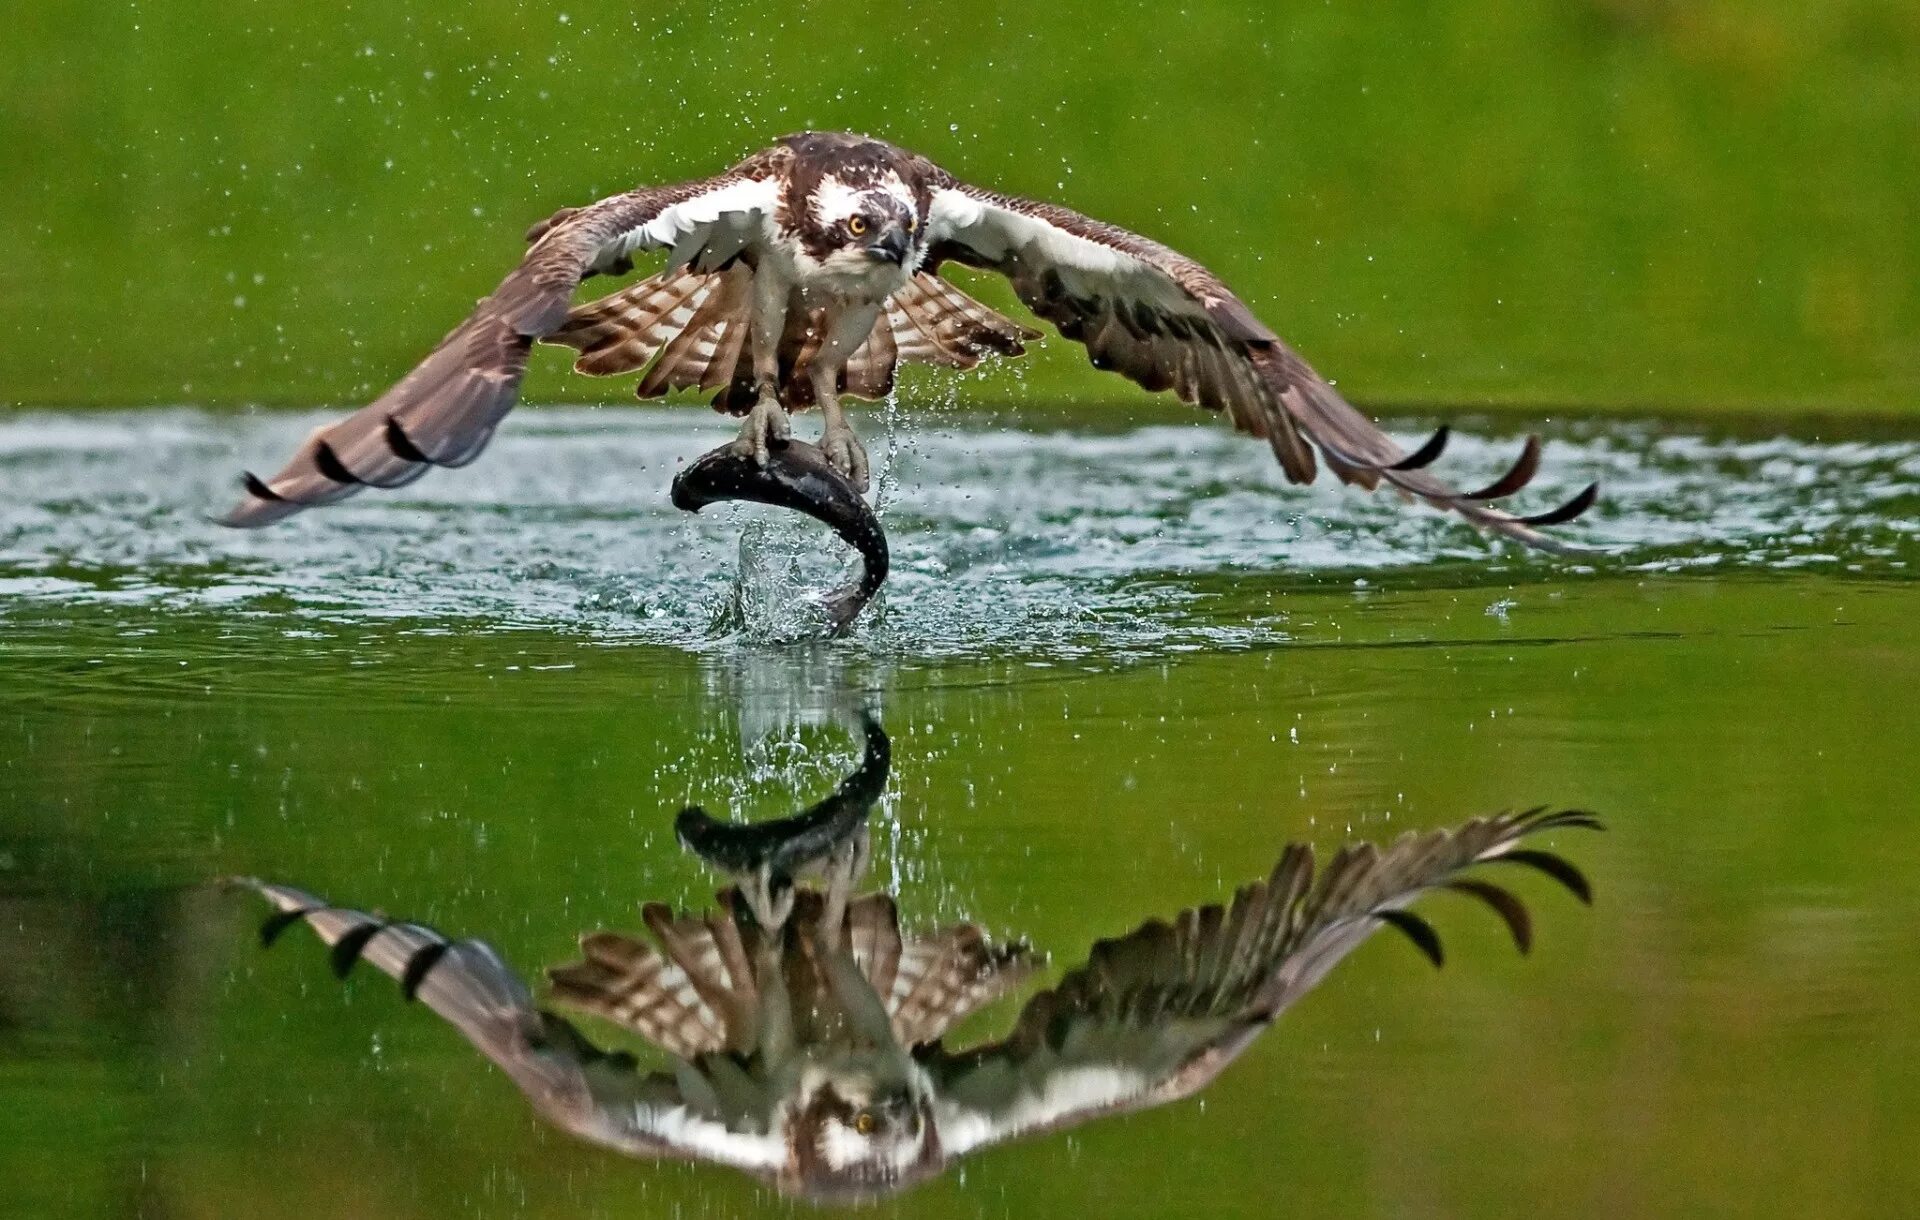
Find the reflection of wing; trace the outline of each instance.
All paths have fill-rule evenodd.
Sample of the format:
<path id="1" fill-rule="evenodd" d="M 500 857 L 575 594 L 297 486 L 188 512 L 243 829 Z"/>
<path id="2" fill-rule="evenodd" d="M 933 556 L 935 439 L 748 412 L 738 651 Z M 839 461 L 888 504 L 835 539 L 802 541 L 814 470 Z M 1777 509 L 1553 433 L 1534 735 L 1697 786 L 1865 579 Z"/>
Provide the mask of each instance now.
<path id="1" fill-rule="evenodd" d="M 685 1060 L 716 1052 L 751 1053 L 758 1039 L 759 984 L 754 970 L 759 947 L 757 934 L 742 928 L 731 915 L 733 892 L 726 891 L 716 911 L 678 916 L 664 903 L 648 903 L 641 914 L 657 945 L 621 933 L 598 931 L 581 937 L 582 961 L 547 969 L 554 1000 L 628 1028 Z"/>
<path id="2" fill-rule="evenodd" d="M 1558 509 L 1526 518 L 1490 506 L 1530 482 L 1538 463 L 1538 441 L 1531 437 L 1514 467 L 1494 483 L 1475 492 L 1463 493 L 1423 470 L 1442 452 L 1446 429 L 1410 455 L 1352 406 L 1205 267 L 1158 243 L 1058 206 L 1005 196 L 958 183 L 930 166 L 948 185 L 934 192 L 928 224 L 928 271 L 948 260 L 997 271 L 1008 278 L 1025 304 L 1086 348 L 1095 367 L 1114 370 L 1152 391 L 1173 389 L 1183 401 L 1225 413 L 1237 429 L 1267 440 L 1291 481 L 1305 484 L 1316 476 L 1315 449 L 1341 481 L 1371 489 L 1383 482 L 1488 529 L 1531 545 L 1559 549 L 1534 527 L 1568 522 L 1591 505 L 1597 489 L 1591 487 Z"/>
<path id="3" fill-rule="evenodd" d="M 824 905 L 819 891 L 802 887 L 769 964 L 766 944 L 735 889 L 722 890 L 715 911 L 677 915 L 665 904 L 649 903 L 641 913 L 655 944 L 615 932 L 595 932 L 581 938 L 582 960 L 548 970 L 556 1001 L 625 1026 L 686 1060 L 714 1052 L 753 1053 L 759 1037 L 760 993 L 758 970 L 778 968 L 798 1010 L 821 1016 L 841 1004 L 817 958 L 817 933 Z M 909 1047 L 936 1040 L 958 1021 L 1018 986 L 1038 964 L 1025 943 L 991 946 L 977 925 L 959 924 L 925 935 L 903 935 L 893 899 L 872 893 L 848 902 L 842 946 L 881 1002 L 900 1046 Z"/>
<path id="4" fill-rule="evenodd" d="M 422 1002 L 461 1032 L 479 1051 L 505 1071 L 542 1117 L 573 1134 L 632 1154 L 708 1160 L 763 1174 L 785 1162 L 784 1145 L 764 1135 L 734 1131 L 684 1098 L 681 1085 L 699 1083 L 699 1078 L 638 1073 L 630 1056 L 604 1053 L 587 1041 L 569 1022 L 535 1007 L 527 987 L 490 946 L 477 940 L 450 941 L 422 924 L 390 922 L 361 912 L 330 907 L 314 896 L 289 887 L 247 879 L 238 882 L 261 893 L 278 911 L 262 928 L 262 940 L 269 945 L 292 923 L 304 920 L 331 947 L 334 972 L 342 977 L 362 958 L 399 981 L 404 995 Z"/>
<path id="5" fill-rule="evenodd" d="M 977 925 L 965 922 L 920 935 L 902 935 L 894 901 L 883 893 L 857 898 L 848 908 L 848 929 L 854 958 L 884 1004 L 899 1045 L 910 1048 L 935 1041 L 970 1014 L 1017 988 L 1040 964 L 1024 941 L 992 946 Z"/>
<path id="6" fill-rule="evenodd" d="M 310 435 L 289 463 L 268 481 L 246 475 L 246 497 L 222 520 L 232 526 L 263 526 L 305 508 L 341 500 L 366 487 L 403 487 L 435 466 L 461 466 L 475 460 L 516 400 L 533 341 L 554 331 L 566 320 L 573 292 L 584 277 L 629 270 L 634 251 L 672 247 L 675 261 L 704 263 L 737 252 L 755 225 L 749 222 L 773 210 L 778 182 L 757 159 L 713 179 L 667 187 L 641 189 L 561 212 L 529 232 L 531 247 L 517 268 L 411 372 L 370 405 Z"/>
<path id="7" fill-rule="evenodd" d="M 1429 888 L 1453 888 L 1486 901 L 1505 921 L 1523 951 L 1531 944 L 1531 925 L 1525 909 L 1509 892 L 1461 872 L 1483 862 L 1502 859 L 1544 870 L 1586 900 L 1585 879 L 1560 857 L 1518 846 L 1529 835 L 1560 827 L 1598 827 L 1590 814 L 1536 810 L 1475 820 L 1453 830 L 1408 834 L 1384 849 L 1366 843 L 1342 848 L 1315 884 L 1312 850 L 1297 844 L 1289 847 L 1266 882 L 1242 887 L 1229 907 L 1211 906 L 1183 912 L 1173 924 L 1153 920 L 1122 939 L 1096 943 L 1086 964 L 1028 1002 L 1009 1038 L 968 1052 L 923 1052 L 920 1060 L 936 1082 L 936 1108 L 943 1147 L 953 1155 L 1020 1135 L 1050 1130 L 1186 1097 L 1212 1080 L 1264 1028 L 1383 923 L 1402 929 L 1437 965 L 1440 945 L 1430 925 L 1404 909 Z"/>

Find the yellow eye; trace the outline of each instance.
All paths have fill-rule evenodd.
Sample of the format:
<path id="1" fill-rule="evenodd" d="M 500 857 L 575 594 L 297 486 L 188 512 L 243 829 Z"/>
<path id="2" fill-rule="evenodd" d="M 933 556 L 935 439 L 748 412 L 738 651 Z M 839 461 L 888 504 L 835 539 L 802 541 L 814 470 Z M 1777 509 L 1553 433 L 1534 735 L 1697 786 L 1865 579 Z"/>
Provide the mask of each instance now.
<path id="1" fill-rule="evenodd" d="M 905 224 L 905 230 L 909 233 L 917 232 L 918 221 L 917 217 L 909 216 Z"/>
<path id="2" fill-rule="evenodd" d="M 862 1111 L 857 1114 L 854 1123 L 854 1128 L 860 1135 L 869 1135 L 873 1133 L 877 1125 L 874 1115 L 867 1111 Z"/>
<path id="3" fill-rule="evenodd" d="M 849 232 L 855 236 L 860 236 L 865 234 L 868 228 L 868 223 L 863 217 L 855 216 L 846 221 Z"/>

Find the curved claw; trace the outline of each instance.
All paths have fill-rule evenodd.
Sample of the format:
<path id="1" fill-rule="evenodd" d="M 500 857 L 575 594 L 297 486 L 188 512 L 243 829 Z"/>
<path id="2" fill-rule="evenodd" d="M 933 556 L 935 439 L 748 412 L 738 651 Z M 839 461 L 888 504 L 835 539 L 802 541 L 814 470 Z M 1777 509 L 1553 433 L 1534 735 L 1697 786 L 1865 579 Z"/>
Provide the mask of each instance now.
<path id="1" fill-rule="evenodd" d="M 1450 437 L 1450 425 L 1442 424 L 1418 450 L 1400 461 L 1391 465 L 1389 469 L 1400 471 L 1407 471 L 1421 469 L 1431 464 L 1442 455 Z"/>
<path id="2" fill-rule="evenodd" d="M 1505 497 L 1527 485 L 1537 472 L 1541 453 L 1541 444 L 1538 435 L 1529 435 L 1518 458 L 1505 474 L 1486 486 L 1476 491 L 1463 494 L 1461 498 L 1472 501 L 1484 501 Z"/>

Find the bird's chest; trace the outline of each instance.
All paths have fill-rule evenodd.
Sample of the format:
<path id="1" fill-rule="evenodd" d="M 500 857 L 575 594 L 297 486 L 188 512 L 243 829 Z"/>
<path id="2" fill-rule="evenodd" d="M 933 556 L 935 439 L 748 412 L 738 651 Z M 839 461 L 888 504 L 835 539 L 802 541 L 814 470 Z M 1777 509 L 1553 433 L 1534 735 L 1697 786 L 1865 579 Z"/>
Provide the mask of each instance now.
<path id="1" fill-rule="evenodd" d="M 879 305 L 904 286 L 910 276 L 904 267 L 885 261 L 875 260 L 855 251 L 837 251 L 820 258 L 808 252 L 798 243 L 778 243 L 763 262 L 758 274 L 771 275 L 790 295 L 790 304 L 806 310 L 823 309 L 833 313 Z"/>

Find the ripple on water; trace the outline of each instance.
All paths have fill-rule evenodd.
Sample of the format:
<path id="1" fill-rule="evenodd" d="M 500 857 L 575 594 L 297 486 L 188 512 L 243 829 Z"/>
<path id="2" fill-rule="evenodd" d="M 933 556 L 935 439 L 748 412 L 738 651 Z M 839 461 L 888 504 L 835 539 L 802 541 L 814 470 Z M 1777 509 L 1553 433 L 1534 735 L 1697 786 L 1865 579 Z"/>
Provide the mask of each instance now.
<path id="1" fill-rule="evenodd" d="M 1221 579 L 1257 573 L 1272 591 L 1401 573 L 1412 579 L 1504 584 L 1590 572 L 1809 568 L 1878 577 L 1906 575 L 1920 528 L 1920 441 L 1725 438 L 1672 424 L 1582 421 L 1555 438 L 1528 504 L 1555 505 L 1595 477 L 1605 485 L 1601 505 L 1562 536 L 1612 553 L 1558 558 L 1495 545 L 1439 514 L 1334 486 L 1289 487 L 1262 448 L 1203 421 L 1122 431 L 1019 430 L 949 418 L 886 442 L 871 436 L 894 558 L 893 578 L 856 646 L 897 655 L 953 656 L 995 651 L 1073 658 L 1254 646 L 1286 638 L 1283 605 L 1252 615 L 1242 595 L 1229 616 L 1206 613 Z M 802 594 L 835 585 L 852 560 L 823 530 L 773 510 L 728 504 L 691 518 L 668 505 L 665 491 L 677 466 L 727 437 L 730 425 L 698 409 L 549 408 L 520 412 L 480 464 L 249 534 L 212 525 L 242 464 L 272 464 L 327 415 L 220 415 L 191 410 L 18 413 L 0 427 L 0 606 L 109 604 L 267 614 L 345 623 L 387 620 L 556 628 L 698 649 L 741 638 L 776 643 L 816 631 Z M 1445 461 L 1465 485 L 1504 467 L 1515 438 L 1457 435 Z"/>

